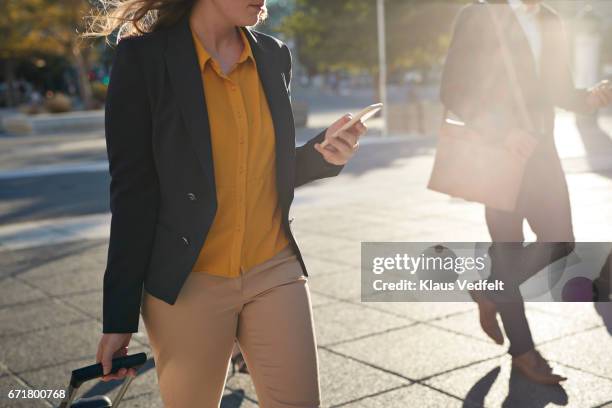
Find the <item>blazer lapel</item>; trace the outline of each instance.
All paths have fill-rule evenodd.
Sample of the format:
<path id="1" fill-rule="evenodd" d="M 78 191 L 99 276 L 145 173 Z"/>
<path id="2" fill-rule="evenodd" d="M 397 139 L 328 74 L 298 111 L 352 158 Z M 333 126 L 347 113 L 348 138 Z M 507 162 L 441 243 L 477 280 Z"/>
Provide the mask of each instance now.
<path id="1" fill-rule="evenodd" d="M 505 32 L 509 33 L 509 46 L 514 49 L 514 53 L 518 58 L 515 65 L 519 74 L 523 79 L 538 82 L 538 75 L 535 58 L 531 50 L 531 46 L 523 29 L 516 15 L 509 5 L 506 7 L 507 21 Z"/>
<path id="2" fill-rule="evenodd" d="M 199 69 L 195 47 L 189 25 L 188 14 L 169 30 L 165 58 L 171 84 L 175 91 L 177 101 L 196 154 L 201 164 L 203 170 L 213 190 L 215 189 L 214 171 L 209 121 L 204 93 L 201 73 Z"/>
<path id="3" fill-rule="evenodd" d="M 290 186 L 294 176 L 293 152 L 295 148 L 295 130 L 293 125 L 291 105 L 283 77 L 282 67 L 278 50 L 267 48 L 248 28 L 242 27 L 250 44 L 256 63 L 258 72 L 266 97 L 272 118 L 275 135 L 275 141 L 277 184 L 279 188 L 279 193 L 283 193 L 283 187 Z"/>

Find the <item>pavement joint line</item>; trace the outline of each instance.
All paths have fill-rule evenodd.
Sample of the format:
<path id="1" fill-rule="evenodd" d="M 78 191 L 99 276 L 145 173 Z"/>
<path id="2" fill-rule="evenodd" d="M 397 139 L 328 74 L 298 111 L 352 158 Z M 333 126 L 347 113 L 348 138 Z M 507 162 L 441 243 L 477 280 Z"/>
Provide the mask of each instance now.
<path id="1" fill-rule="evenodd" d="M 471 367 L 480 364 L 493 360 L 499 359 L 508 355 L 506 351 L 505 353 L 498 354 L 491 357 L 475 361 L 459 366 L 423 377 L 416 380 L 416 382 L 422 385 L 426 385 L 424 382 L 443 375 L 456 371 Z"/>
<path id="2" fill-rule="evenodd" d="M 459 397 L 425 383 L 427 381 L 433 378 L 476 365 L 492 360 L 498 359 L 508 354 L 504 353 L 487 358 L 468 363 L 457 367 L 417 379 L 410 378 L 400 373 L 376 365 L 337 351 L 330 349 L 325 346 L 319 346 L 318 348 L 322 349 L 339 356 L 359 363 L 395 376 L 409 381 L 413 384 L 419 384 L 445 394 L 451 397 L 466 401 Z"/>
<path id="3" fill-rule="evenodd" d="M 424 323 L 428 323 L 433 322 L 451 317 L 460 316 L 458 315 L 466 314 L 474 310 L 463 310 L 439 316 L 434 317 L 427 319 L 419 319 L 408 317 L 401 313 L 384 309 L 372 305 L 370 304 L 383 303 L 385 302 L 360 302 L 356 304 L 360 304 L 364 306 L 378 311 L 387 313 L 393 315 L 397 317 L 401 317 L 409 319 L 417 322 Z M 399 303 L 414 303 L 412 302 L 396 302 Z M 469 302 L 461 302 L 464 303 L 471 303 Z"/>
<path id="4" fill-rule="evenodd" d="M 25 285 L 31 288 L 36 289 L 42 292 L 47 298 L 51 298 L 63 305 L 75 311 L 84 317 L 84 319 L 72 322 L 72 324 L 77 323 L 81 323 L 87 321 L 93 321 L 97 322 L 102 327 L 102 321 L 100 317 L 92 316 L 75 305 L 63 299 L 62 296 L 68 296 L 73 294 L 54 295 L 43 289 L 18 276 L 12 277 Z M 143 341 L 133 337 L 132 340 L 143 346 L 149 347 L 148 344 Z M 68 324 L 62 324 L 53 327 L 62 327 Z M 37 329 L 35 331 L 43 330 L 45 329 Z M 31 333 L 33 331 L 29 331 L 25 333 Z M 0 340 L 4 337 L 0 335 Z M 80 291 L 79 294 L 85 291 Z M 49 330 L 49 327 L 44 328 Z"/>
<path id="5" fill-rule="evenodd" d="M 556 360 L 548 360 L 550 361 L 561 366 L 562 366 L 587 374 L 612 382 L 612 378 L 604 376 L 600 374 L 578 367 L 569 364 Z"/>
<path id="6" fill-rule="evenodd" d="M 57 303 L 62 305 L 74 311 L 90 320 L 92 319 L 100 323 L 100 319 L 91 316 L 77 307 L 73 304 L 63 299 L 57 295 L 52 294 L 46 290 L 16 275 L 14 278 L 30 288 L 36 289 L 40 291 L 49 299 L 54 299 Z"/>
<path id="7" fill-rule="evenodd" d="M 548 309 L 544 308 L 540 308 L 539 305 L 541 303 L 557 303 L 555 302 L 526 302 L 530 307 L 542 313 L 547 314 L 551 316 L 562 317 L 567 317 L 567 315 L 566 314 L 561 312 L 551 311 Z M 578 302 L 581 303 L 586 303 L 593 304 L 598 302 Z"/>
<path id="8" fill-rule="evenodd" d="M 400 378 L 404 380 L 408 381 L 412 384 L 418 382 L 418 380 L 406 376 L 400 373 L 381 367 L 377 365 L 337 351 L 333 349 L 328 348 L 327 346 L 319 345 L 317 348 L 321 349 L 336 355 L 343 358 L 348 359 L 375 369 Z"/>
<path id="9" fill-rule="evenodd" d="M 37 303 L 41 303 L 48 299 L 53 299 L 57 298 L 70 296 L 75 295 L 79 295 L 93 293 L 101 291 L 97 289 L 91 289 L 83 291 L 72 293 L 64 295 L 51 295 L 25 301 L 21 302 L 17 302 L 0 305 L 0 312 L 4 309 L 8 309 L 12 308 L 25 306 L 36 305 Z M 0 278 L 0 283 L 2 280 Z"/>
<path id="10" fill-rule="evenodd" d="M 560 340 L 578 335 L 584 333 L 595 330 L 599 328 L 605 327 L 603 323 L 599 324 L 596 324 L 592 326 L 587 327 L 581 330 L 572 331 L 562 336 L 558 336 L 554 338 L 543 341 L 537 344 L 540 346 L 555 342 Z"/>
<path id="11" fill-rule="evenodd" d="M 46 330 L 55 329 L 60 329 L 74 325 L 84 323 L 93 320 L 87 316 L 86 318 L 74 320 L 73 321 L 57 324 L 50 326 L 45 326 L 32 329 L 23 332 L 4 334 L 0 334 L 0 341 L 2 340 L 16 338 L 30 335 L 38 333 Z"/>
<path id="12" fill-rule="evenodd" d="M 418 322 L 412 322 L 412 323 L 405 325 L 398 326 L 379 331 L 373 332 L 363 335 L 347 339 L 329 343 L 323 344 L 321 345 L 327 347 L 332 347 L 366 339 L 404 329 L 420 324 L 422 324 Z"/>
<path id="13" fill-rule="evenodd" d="M 416 322 L 420 322 L 419 320 L 415 319 L 399 314 L 387 310 L 375 308 L 366 304 L 367 302 L 356 301 L 349 299 L 341 298 L 311 289 L 310 291 L 319 295 L 323 295 L 331 299 L 333 299 L 341 303 L 348 303 L 355 306 L 358 306 L 374 310 L 381 313 L 394 316 L 395 317 L 404 319 L 412 323 Z M 321 305 L 322 308 L 327 305 Z"/>
<path id="14" fill-rule="evenodd" d="M 594 408 L 608 408 L 612 406 L 612 400 L 610 400 L 608 401 L 603 403 L 603 404 L 592 407 Z"/>
<path id="15" fill-rule="evenodd" d="M 469 338 L 470 339 L 478 341 L 482 343 L 491 344 L 491 340 L 489 340 L 482 338 L 466 333 L 447 328 L 447 327 L 438 326 L 434 324 L 431 322 L 426 321 L 421 323 L 433 328 L 438 329 L 454 334 Z"/>
<path id="16" fill-rule="evenodd" d="M 382 395 L 405 388 L 407 388 L 414 385 L 414 383 L 407 383 L 409 384 L 404 384 L 380 391 L 373 393 L 360 397 L 354 399 L 330 406 L 330 408 L 334 408 L 341 407 L 361 401 Z"/>
<path id="17" fill-rule="evenodd" d="M 26 379 L 22 378 L 19 374 L 12 370 L 10 368 L 0 361 L 0 365 L 2 365 L 7 372 L 7 375 L 11 378 L 15 379 L 21 385 L 25 387 L 33 390 L 36 389 L 35 386 L 31 385 Z M 49 407 L 53 407 L 53 404 L 46 398 L 42 398 L 44 399 L 39 399 L 48 405 Z"/>

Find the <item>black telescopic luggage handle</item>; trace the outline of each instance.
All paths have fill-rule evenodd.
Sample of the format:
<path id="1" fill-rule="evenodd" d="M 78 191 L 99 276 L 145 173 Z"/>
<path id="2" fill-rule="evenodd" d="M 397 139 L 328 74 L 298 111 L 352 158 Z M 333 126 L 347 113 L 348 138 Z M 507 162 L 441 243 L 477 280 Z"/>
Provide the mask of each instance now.
<path id="1" fill-rule="evenodd" d="M 103 376 L 103 368 L 101 363 L 97 363 L 92 365 L 73 370 L 71 378 L 70 385 L 77 388 L 85 382 Z M 110 373 L 114 374 L 122 368 L 128 369 L 143 365 L 147 359 L 147 355 L 144 352 L 117 358 L 112 360 L 112 368 Z"/>
<path id="2" fill-rule="evenodd" d="M 118 407 L 131 382 L 134 378 L 130 376 L 126 377 L 113 402 L 106 395 L 81 399 L 72 404 L 78 389 L 83 383 L 103 376 L 103 368 L 101 363 L 91 365 L 73 370 L 68 388 L 65 396 L 62 402 L 60 403 L 59 408 L 77 407 L 94 407 L 98 408 L 105 407 Z M 145 352 L 134 354 L 116 358 L 112 360 L 112 366 L 110 374 L 115 374 L 122 368 L 137 368 L 146 363 L 147 357 Z"/>

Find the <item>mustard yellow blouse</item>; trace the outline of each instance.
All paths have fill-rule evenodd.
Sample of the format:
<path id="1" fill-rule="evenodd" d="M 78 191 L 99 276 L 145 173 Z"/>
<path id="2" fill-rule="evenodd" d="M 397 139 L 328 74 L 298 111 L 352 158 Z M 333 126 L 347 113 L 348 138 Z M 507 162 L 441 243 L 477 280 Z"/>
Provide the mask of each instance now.
<path id="1" fill-rule="evenodd" d="M 281 212 L 278 202 L 275 178 L 275 138 L 273 124 L 266 97 L 258 75 L 255 59 L 245 34 L 239 30 L 244 46 L 242 54 L 228 74 L 224 74 L 219 64 L 204 48 L 192 30 L 202 77 L 210 125 L 217 199 L 217 212 L 199 256 L 192 270 L 225 277 L 238 277 L 240 273 L 272 257 L 287 245 L 289 241 L 281 226 Z"/>

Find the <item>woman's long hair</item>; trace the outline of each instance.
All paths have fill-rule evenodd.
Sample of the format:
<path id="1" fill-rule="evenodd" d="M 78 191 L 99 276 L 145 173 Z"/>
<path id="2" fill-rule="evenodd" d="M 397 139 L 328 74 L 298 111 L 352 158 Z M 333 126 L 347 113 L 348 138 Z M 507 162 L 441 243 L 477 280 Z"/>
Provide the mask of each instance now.
<path id="1" fill-rule="evenodd" d="M 172 26 L 180 20 L 185 14 L 189 12 L 197 0 L 98 0 L 99 5 L 89 17 L 88 29 L 83 35 L 89 37 L 107 37 L 117 31 L 117 37 L 124 37 L 142 34 L 155 31 L 161 28 Z"/>

